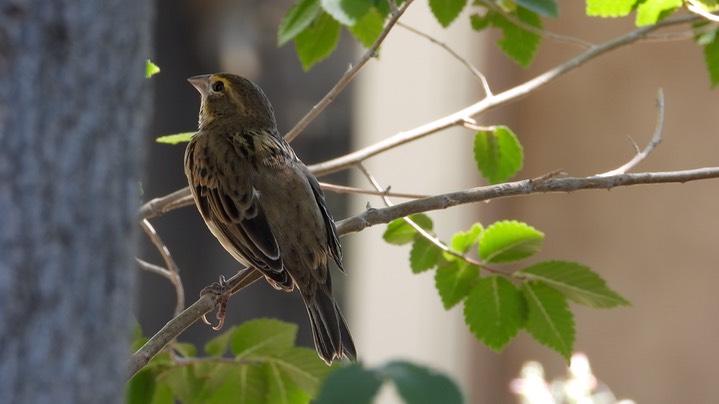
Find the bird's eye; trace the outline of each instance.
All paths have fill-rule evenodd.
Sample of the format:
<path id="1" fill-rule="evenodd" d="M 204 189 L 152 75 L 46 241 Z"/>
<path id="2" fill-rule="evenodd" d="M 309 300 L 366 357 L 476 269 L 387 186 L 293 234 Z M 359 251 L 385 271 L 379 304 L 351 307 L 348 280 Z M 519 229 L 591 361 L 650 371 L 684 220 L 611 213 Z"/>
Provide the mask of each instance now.
<path id="1" fill-rule="evenodd" d="M 212 90 L 215 92 L 222 92 L 224 89 L 224 83 L 221 81 L 217 81 L 212 84 Z"/>

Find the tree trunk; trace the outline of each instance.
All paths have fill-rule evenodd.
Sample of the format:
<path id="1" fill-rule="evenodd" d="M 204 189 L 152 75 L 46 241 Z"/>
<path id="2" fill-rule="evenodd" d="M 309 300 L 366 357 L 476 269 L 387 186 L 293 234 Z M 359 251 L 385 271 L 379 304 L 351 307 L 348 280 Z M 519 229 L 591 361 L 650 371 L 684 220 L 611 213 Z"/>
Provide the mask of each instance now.
<path id="1" fill-rule="evenodd" d="M 135 252 L 136 233 L 135 216 L 139 202 L 140 140 L 146 127 L 149 82 L 144 79 L 144 61 L 149 54 L 152 1 L 139 0 L 82 1 L 78 0 L 0 0 L 0 209 L 0 403 L 99 403 L 118 402 L 122 399 L 132 323 L 131 314 L 135 272 L 132 259 Z"/>

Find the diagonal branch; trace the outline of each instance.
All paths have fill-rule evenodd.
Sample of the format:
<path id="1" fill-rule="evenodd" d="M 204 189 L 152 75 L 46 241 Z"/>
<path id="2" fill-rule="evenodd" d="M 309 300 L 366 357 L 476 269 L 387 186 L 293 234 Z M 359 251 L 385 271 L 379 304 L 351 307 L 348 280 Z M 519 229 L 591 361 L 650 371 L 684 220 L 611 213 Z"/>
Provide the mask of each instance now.
<path id="1" fill-rule="evenodd" d="M 379 47 L 393 27 L 411 4 L 414 0 L 407 0 L 401 7 L 393 10 L 391 14 L 390 18 L 382 31 L 371 47 L 366 51 L 359 61 L 346 72 L 329 92 L 285 135 L 285 139 L 290 142 L 295 138 L 325 109 L 343 90 L 356 76 L 365 64 L 371 59 L 376 57 Z"/>
<path id="2" fill-rule="evenodd" d="M 337 230 L 340 235 L 357 232 L 374 225 L 388 223 L 393 220 L 410 215 L 429 211 L 445 209 L 459 205 L 515 196 L 543 193 L 564 193 L 588 189 L 611 189 L 616 187 L 646 184 L 673 183 L 681 183 L 699 180 L 719 178 L 719 167 L 709 167 L 704 168 L 676 171 L 633 173 L 608 176 L 545 178 L 531 179 L 473 188 L 410 201 L 384 208 L 371 208 L 360 214 L 337 222 Z"/>
<path id="3" fill-rule="evenodd" d="M 338 158 L 310 166 L 310 170 L 317 176 L 327 175 L 347 168 L 378 154 L 435 133 L 453 126 L 462 125 L 469 118 L 485 112 L 493 108 L 515 101 L 544 86 L 588 61 L 620 47 L 628 45 L 644 38 L 650 33 L 659 29 L 698 20 L 698 16 L 686 15 L 661 21 L 655 25 L 640 28 L 590 49 L 570 60 L 549 70 L 526 82 L 503 92 L 486 97 L 478 102 L 451 114 L 413 129 L 400 133 L 369 146 Z"/>

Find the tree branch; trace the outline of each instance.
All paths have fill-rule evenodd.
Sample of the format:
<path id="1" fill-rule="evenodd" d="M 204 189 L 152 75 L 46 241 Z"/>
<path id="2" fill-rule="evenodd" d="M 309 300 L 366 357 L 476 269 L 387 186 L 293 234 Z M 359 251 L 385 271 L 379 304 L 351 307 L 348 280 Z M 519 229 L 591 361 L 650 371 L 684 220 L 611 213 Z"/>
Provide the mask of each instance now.
<path id="1" fill-rule="evenodd" d="M 719 178 L 719 167 L 709 167 L 704 168 L 676 171 L 635 173 L 606 176 L 547 178 L 542 177 L 535 179 L 531 179 L 473 188 L 410 201 L 384 208 L 371 208 L 360 214 L 337 222 L 337 230 L 340 235 L 357 232 L 374 225 L 388 223 L 393 220 L 413 214 L 448 208 L 459 205 L 515 196 L 543 193 L 562 193 L 588 189 L 611 189 L 617 187 L 643 184 L 678 183 L 707 179 Z"/>
<path id="2" fill-rule="evenodd" d="M 456 125 L 462 125 L 467 119 L 496 107 L 518 100 L 531 92 L 535 91 L 588 61 L 610 51 L 637 41 L 645 37 L 650 33 L 659 29 L 698 20 L 697 16 L 687 15 L 665 20 L 654 25 L 640 28 L 590 49 L 570 60 L 545 72 L 526 82 L 503 92 L 485 97 L 480 101 L 461 110 L 434 121 L 395 135 L 372 145 L 332 160 L 309 166 L 310 170 L 317 176 L 327 175 L 353 166 L 371 157 L 409 142 L 413 141 Z"/>
<path id="3" fill-rule="evenodd" d="M 414 0 L 407 0 L 401 7 L 392 11 L 390 18 L 382 31 L 371 47 L 367 50 L 359 61 L 346 72 L 329 92 L 285 135 L 285 139 L 290 142 L 295 138 L 331 103 L 356 76 L 368 61 L 376 56 L 379 47 L 393 27 L 411 4 Z"/>

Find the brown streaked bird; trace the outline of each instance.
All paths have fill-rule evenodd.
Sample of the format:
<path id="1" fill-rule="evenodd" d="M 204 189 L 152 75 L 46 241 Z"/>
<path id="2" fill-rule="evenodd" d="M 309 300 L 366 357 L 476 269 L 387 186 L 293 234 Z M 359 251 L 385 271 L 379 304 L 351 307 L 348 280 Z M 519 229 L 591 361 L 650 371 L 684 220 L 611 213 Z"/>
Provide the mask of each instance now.
<path id="1" fill-rule="evenodd" d="M 351 335 L 332 293 L 329 260 L 333 259 L 342 271 L 341 248 L 334 223 L 317 180 L 300 160 L 278 131 L 272 106 L 262 90 L 250 80 L 231 74 L 220 73 L 193 77 L 188 80 L 201 94 L 198 132 L 189 140 L 184 159 L 185 171 L 194 200 L 208 228 L 226 250 L 240 263 L 260 271 L 271 285 L 280 290 L 291 291 L 297 286 L 307 308 L 317 353 L 327 363 L 340 358 L 356 359 L 356 352 Z"/>

